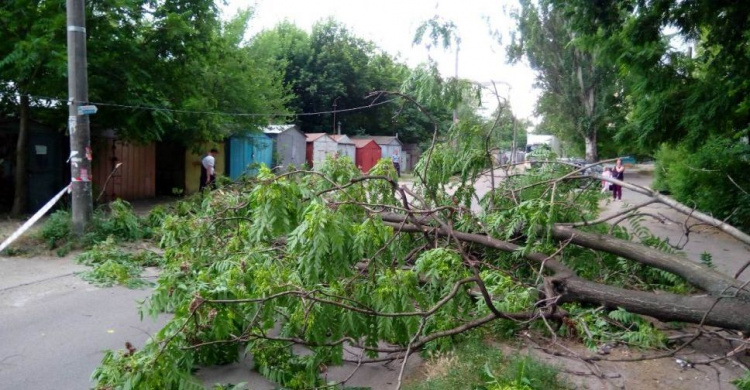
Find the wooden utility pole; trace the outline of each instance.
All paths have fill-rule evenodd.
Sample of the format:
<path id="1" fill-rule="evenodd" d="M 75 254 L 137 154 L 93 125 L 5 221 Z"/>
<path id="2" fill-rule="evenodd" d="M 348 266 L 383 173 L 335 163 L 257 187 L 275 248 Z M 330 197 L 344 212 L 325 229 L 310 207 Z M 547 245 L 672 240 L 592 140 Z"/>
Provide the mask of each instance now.
<path id="1" fill-rule="evenodd" d="M 72 204 L 72 219 L 74 234 L 81 235 L 91 220 L 93 212 L 91 174 L 91 165 L 92 153 L 90 145 L 90 134 L 89 117 L 80 112 L 78 108 L 88 103 L 87 60 L 84 0 L 67 0 L 67 42 L 68 64 L 69 116 L 68 122 L 70 138 L 70 151 Z"/>

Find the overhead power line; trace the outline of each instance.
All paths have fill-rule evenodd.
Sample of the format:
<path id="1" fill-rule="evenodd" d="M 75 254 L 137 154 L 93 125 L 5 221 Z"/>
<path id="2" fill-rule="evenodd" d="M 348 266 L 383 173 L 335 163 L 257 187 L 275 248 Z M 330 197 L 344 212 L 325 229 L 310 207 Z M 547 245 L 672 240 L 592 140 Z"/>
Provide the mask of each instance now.
<path id="1" fill-rule="evenodd" d="M 138 110 L 161 111 L 186 114 L 199 115 L 212 115 L 242 117 L 257 117 L 280 116 L 308 116 L 337 113 L 357 111 L 366 109 L 386 104 L 398 100 L 395 98 L 366 105 L 351 108 L 313 112 L 289 113 L 282 112 L 268 113 L 238 113 L 215 111 L 203 111 L 176 109 L 152 106 L 132 105 L 114 103 L 96 102 L 74 102 L 77 103 L 91 105 Z M 63 102 L 67 100 L 56 97 L 52 97 L 33 95 L 25 95 L 32 99 Z M 17 97 L 22 96 L 19 94 L 0 94 L 5 97 Z"/>

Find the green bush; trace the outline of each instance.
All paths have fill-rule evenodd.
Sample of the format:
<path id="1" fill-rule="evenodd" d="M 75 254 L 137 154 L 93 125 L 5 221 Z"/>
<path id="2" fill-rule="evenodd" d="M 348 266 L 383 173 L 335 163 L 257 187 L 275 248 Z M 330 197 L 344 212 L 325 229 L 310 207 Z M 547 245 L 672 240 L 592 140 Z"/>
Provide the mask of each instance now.
<path id="1" fill-rule="evenodd" d="M 88 243 L 92 244 L 103 240 L 110 236 L 122 241 L 134 241 L 151 237 L 151 230 L 147 223 L 143 221 L 133 212 L 132 207 L 128 202 L 118 199 L 109 204 L 110 211 L 108 215 L 99 209 L 95 214 L 91 226 L 84 239 Z"/>
<path id="2" fill-rule="evenodd" d="M 117 241 L 133 241 L 151 238 L 155 227 L 159 227 L 167 212 L 162 208 L 156 208 L 147 218 L 140 218 L 133 212 L 132 207 L 127 201 L 117 200 L 109 204 L 110 212 L 106 213 L 101 208 L 95 211 L 92 220 L 83 237 L 79 238 L 74 237 L 72 229 L 71 214 L 69 210 L 58 210 L 50 216 L 41 228 L 40 235 L 50 249 L 58 249 L 58 255 L 63 256 L 73 248 L 89 248 L 111 236 Z"/>
<path id="3" fill-rule="evenodd" d="M 70 239 L 72 227 L 71 213 L 67 210 L 57 210 L 52 214 L 42 226 L 40 233 L 41 237 L 51 250 L 57 247 L 61 244 Z"/>
<path id="4" fill-rule="evenodd" d="M 656 154 L 655 168 L 654 173 L 654 181 L 653 186 L 655 190 L 665 193 L 670 193 L 671 191 L 669 184 L 669 171 L 687 158 L 688 154 L 684 148 L 677 148 L 662 144 L 659 150 Z"/>
<path id="5" fill-rule="evenodd" d="M 735 140 L 712 138 L 693 152 L 683 145 L 672 147 L 663 145 L 657 153 L 656 188 L 671 192 L 675 199 L 689 206 L 694 206 L 699 210 L 710 214 L 719 219 L 724 220 L 745 231 L 750 231 L 750 146 Z"/>

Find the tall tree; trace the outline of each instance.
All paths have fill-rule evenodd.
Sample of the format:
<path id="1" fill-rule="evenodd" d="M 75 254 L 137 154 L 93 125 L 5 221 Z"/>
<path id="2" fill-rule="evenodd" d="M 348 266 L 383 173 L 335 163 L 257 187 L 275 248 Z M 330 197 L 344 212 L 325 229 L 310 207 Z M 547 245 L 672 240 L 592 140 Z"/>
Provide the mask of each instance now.
<path id="1" fill-rule="evenodd" d="M 615 66 L 618 72 L 627 120 L 617 127 L 616 143 L 638 149 L 641 153 L 654 155 L 657 160 L 657 185 L 685 203 L 692 204 L 746 229 L 750 228 L 750 194 L 750 147 L 743 138 L 750 134 L 750 66 L 747 60 L 747 32 L 750 25 L 750 5 L 740 2 L 662 0 L 645 3 L 639 0 L 619 1 L 610 0 L 596 1 L 554 1 L 565 13 L 564 17 L 580 37 L 597 46 L 603 60 Z"/>
<path id="2" fill-rule="evenodd" d="M 658 0 L 646 8 L 641 1 L 631 0 L 620 2 L 602 1 L 603 10 L 583 1 L 576 1 L 578 11 L 569 17 L 578 19 L 600 15 L 601 27 L 606 39 L 602 45 L 610 61 L 616 64 L 621 74 L 625 91 L 629 98 L 629 122 L 622 132 L 623 140 L 634 141 L 651 151 L 662 142 L 689 141 L 693 149 L 712 136 L 739 138 L 747 134 L 750 121 L 750 86 L 746 81 L 750 76 L 750 65 L 747 60 L 747 32 L 750 27 L 750 5 L 740 2 L 719 2 L 703 0 L 680 1 L 674 0 Z"/>
<path id="3" fill-rule="evenodd" d="M 303 115 L 295 118 L 305 132 L 334 132 L 339 123 L 334 123 L 334 102 L 336 111 L 335 122 L 341 121 L 343 134 L 355 134 L 392 135 L 396 132 L 408 142 L 421 141 L 431 134 L 430 124 L 420 117 L 413 107 L 404 108 L 395 102 L 383 104 L 384 99 L 376 100 L 377 105 L 361 110 L 347 111 L 354 108 L 367 106 L 374 102 L 366 97 L 373 91 L 396 91 L 409 74 L 409 69 L 391 56 L 380 50 L 371 42 L 355 36 L 346 26 L 332 19 L 317 22 L 309 34 L 288 22 L 281 23 L 271 30 L 263 31 L 253 38 L 251 50 L 257 57 L 268 58 L 278 68 L 284 70 L 284 83 L 293 96 L 288 107 L 298 113 L 327 112 L 319 115 Z"/>
<path id="4" fill-rule="evenodd" d="M 267 121 L 265 113 L 284 112 L 285 92 L 281 85 L 280 74 L 269 65 L 256 58 L 249 51 L 243 37 L 252 18 L 251 11 L 243 11 L 227 22 L 222 22 L 213 0 L 195 0 L 191 1 L 166 1 L 153 12 L 155 19 L 148 19 L 138 32 L 126 42 L 113 43 L 125 47 L 102 59 L 98 66 L 101 88 L 93 92 L 101 101 L 114 100 L 128 106 L 149 106 L 163 108 L 159 110 L 138 109 L 112 107 L 108 122 L 101 122 L 102 127 L 117 128 L 120 136 L 144 142 L 163 139 L 180 142 L 188 146 L 207 140 L 220 140 L 228 134 L 250 130 Z M 126 62 L 126 72 L 116 72 L 120 62 Z M 223 112 L 231 115 L 205 114 L 212 112 Z M 124 55 L 132 55 L 128 60 Z"/>
<path id="5" fill-rule="evenodd" d="M 545 116 L 548 124 L 552 124 L 557 133 L 570 140 L 576 137 L 584 141 L 586 160 L 592 162 L 598 160 L 598 138 L 601 132 L 617 120 L 619 104 L 618 86 L 615 69 L 601 60 L 599 48 L 591 44 L 589 37 L 582 38 L 564 16 L 565 7 L 546 0 L 537 3 L 527 0 L 521 0 L 521 11 L 515 15 L 518 33 L 508 50 L 512 61 L 520 61 L 525 58 L 536 72 L 538 85 L 542 90 L 542 95 L 537 105 L 537 112 Z"/>
<path id="6" fill-rule="evenodd" d="M 16 116 L 20 122 L 15 158 L 16 170 L 15 174 L 14 197 L 11 215 L 20 215 L 26 211 L 28 194 L 28 180 L 27 159 L 30 115 L 32 100 L 29 95 L 49 96 L 55 89 L 56 83 L 65 86 L 64 78 L 66 59 L 65 48 L 59 44 L 65 40 L 65 2 L 60 0 L 56 1 L 30 0 L 11 0 L 0 7 L 0 34 L 3 38 L 0 42 L 0 83 L 5 91 L 14 97 L 5 100 L 15 105 Z"/>
<path id="7" fill-rule="evenodd" d="M 86 2 L 86 17 L 88 50 L 89 100 L 100 104 L 100 113 L 92 122 L 92 130 L 115 129 L 122 139 L 141 142 L 169 139 L 189 146 L 199 141 L 218 140 L 230 133 L 247 131 L 267 121 L 263 113 L 285 113 L 286 93 L 281 84 L 281 74 L 249 51 L 244 36 L 253 14 L 246 10 L 227 22 L 222 22 L 214 0 L 125 0 L 119 1 L 91 0 Z M 34 109 L 50 103 L 49 99 L 35 99 L 34 96 L 53 96 L 51 107 L 58 109 L 45 113 L 48 123 L 57 128 L 65 128 L 64 98 L 66 94 L 65 1 L 12 0 L 0 6 L 0 34 L 4 38 L 0 44 L 0 85 L 5 95 L 2 101 L 4 111 L 14 111 L 20 122 L 16 159 L 14 215 L 26 212 L 28 174 L 25 169 L 29 118 Z M 206 114 L 218 111 L 242 115 Z"/>

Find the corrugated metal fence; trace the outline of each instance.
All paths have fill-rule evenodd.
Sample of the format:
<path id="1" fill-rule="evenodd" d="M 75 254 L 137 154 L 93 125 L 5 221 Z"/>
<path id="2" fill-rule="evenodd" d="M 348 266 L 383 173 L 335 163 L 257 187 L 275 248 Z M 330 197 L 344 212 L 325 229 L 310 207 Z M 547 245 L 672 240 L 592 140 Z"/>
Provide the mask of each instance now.
<path id="1" fill-rule="evenodd" d="M 108 177 L 118 162 L 123 164 L 112 176 L 106 188 L 102 201 L 109 201 L 119 198 L 127 200 L 141 199 L 154 197 L 156 192 L 156 183 L 155 144 L 143 145 L 136 145 L 113 139 L 104 139 L 95 144 L 92 164 L 94 199 L 98 196 Z"/>

